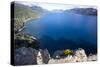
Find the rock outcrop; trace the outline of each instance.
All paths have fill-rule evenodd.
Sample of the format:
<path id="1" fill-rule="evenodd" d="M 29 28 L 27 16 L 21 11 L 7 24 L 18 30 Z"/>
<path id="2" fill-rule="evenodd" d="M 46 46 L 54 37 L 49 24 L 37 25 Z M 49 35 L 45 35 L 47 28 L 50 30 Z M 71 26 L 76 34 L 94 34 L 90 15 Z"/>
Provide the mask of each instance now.
<path id="1" fill-rule="evenodd" d="M 37 55 L 37 64 L 40 65 L 40 64 L 44 64 L 43 61 L 42 55 L 40 51 L 39 51 Z"/>
<path id="2" fill-rule="evenodd" d="M 62 57 L 62 55 L 59 55 L 61 54 L 59 53 L 63 54 L 62 53 L 62 50 L 60 53 L 58 52 L 60 51 L 57 51 L 54 53 L 58 55 L 55 55 L 55 59 L 54 57 L 50 57 L 50 55 L 47 49 L 41 49 L 37 50 L 30 47 L 26 48 L 28 47 L 20 47 L 22 48 L 15 49 L 15 56 L 14 54 L 15 65 L 25 65 L 36 64 L 40 65 L 41 64 L 54 64 L 61 63 L 76 62 L 81 62 L 92 61 L 96 61 L 97 59 L 97 55 L 93 55 L 87 56 L 84 49 L 80 49 L 74 50 L 74 54 L 72 55 L 63 55 L 66 57 Z"/>
<path id="3" fill-rule="evenodd" d="M 75 62 L 81 62 L 92 61 L 96 61 L 97 60 L 97 56 L 95 55 L 87 56 L 84 49 L 79 49 L 74 51 L 74 55 L 69 55 L 63 58 L 55 59 L 53 58 L 49 60 L 48 64 L 53 64 L 62 63 Z"/>
<path id="4" fill-rule="evenodd" d="M 22 47 L 14 50 L 16 51 L 13 53 L 15 53 L 14 58 L 15 62 L 14 60 L 16 66 L 17 65 L 25 65 L 38 64 L 47 64 L 50 59 L 50 55 L 47 49 L 42 50 L 42 49 L 37 50 L 30 47 L 26 48 L 28 47 Z"/>
<path id="5" fill-rule="evenodd" d="M 80 49 L 75 51 L 75 55 L 73 57 L 73 61 L 76 62 L 83 62 L 87 61 L 87 56 L 84 49 Z"/>
<path id="6" fill-rule="evenodd" d="M 39 41 L 37 40 L 38 39 L 32 36 L 27 33 L 23 32 L 21 32 L 19 33 L 14 36 L 14 42 L 15 40 L 14 44 L 15 42 L 15 48 L 28 47 L 35 48 L 33 49 L 38 49 L 39 47 Z"/>
<path id="7" fill-rule="evenodd" d="M 37 64 L 37 59 L 36 59 L 38 51 L 35 49 L 28 47 L 30 48 L 23 47 L 21 48 L 15 49 L 15 53 L 14 58 L 15 62 L 14 60 L 16 66 L 17 65 L 26 65 Z"/>
<path id="8" fill-rule="evenodd" d="M 63 50 L 58 50 L 54 52 L 53 57 L 53 58 L 58 59 L 60 58 L 63 53 Z"/>
<path id="9" fill-rule="evenodd" d="M 89 55 L 87 61 L 96 61 L 97 59 L 97 55 Z"/>
<path id="10" fill-rule="evenodd" d="M 43 49 L 45 50 L 40 49 L 37 56 L 37 64 L 47 64 L 50 59 L 50 55 L 47 49 Z"/>

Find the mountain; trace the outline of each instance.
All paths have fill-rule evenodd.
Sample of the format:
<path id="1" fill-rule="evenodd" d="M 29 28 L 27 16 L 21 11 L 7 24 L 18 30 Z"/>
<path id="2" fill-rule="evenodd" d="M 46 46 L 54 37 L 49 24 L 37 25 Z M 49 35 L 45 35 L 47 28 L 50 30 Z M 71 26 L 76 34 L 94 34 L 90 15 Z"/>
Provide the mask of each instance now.
<path id="1" fill-rule="evenodd" d="M 71 9 L 68 11 L 73 12 L 79 14 L 86 15 L 90 15 L 97 16 L 97 9 L 91 8 L 73 8 L 75 9 Z M 67 11 L 67 10 L 66 9 L 66 11 Z"/>
<path id="2" fill-rule="evenodd" d="M 23 28 L 24 24 L 27 20 L 39 18 L 40 16 L 41 11 L 40 13 L 40 11 L 35 9 L 34 11 L 31 7 L 25 5 L 14 2 L 13 3 L 12 1 L 11 6 L 14 6 L 14 17 L 11 19 L 14 20 L 14 31 L 17 32 L 22 28 Z"/>
<path id="3" fill-rule="evenodd" d="M 57 13 L 55 12 L 60 13 L 64 12 L 65 11 L 61 9 L 55 9 L 51 11 Z"/>
<path id="4" fill-rule="evenodd" d="M 32 10 L 40 13 L 41 14 L 48 12 L 49 12 L 49 11 L 39 6 L 33 5 L 31 7 Z"/>

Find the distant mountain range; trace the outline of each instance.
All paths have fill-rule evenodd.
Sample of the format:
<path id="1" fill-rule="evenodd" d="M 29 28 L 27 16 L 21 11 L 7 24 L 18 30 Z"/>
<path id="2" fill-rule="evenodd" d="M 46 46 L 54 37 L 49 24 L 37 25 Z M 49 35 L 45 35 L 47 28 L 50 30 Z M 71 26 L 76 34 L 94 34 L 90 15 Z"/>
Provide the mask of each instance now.
<path id="1" fill-rule="evenodd" d="M 75 9 L 70 9 L 70 12 L 73 12 L 78 14 L 87 15 L 95 15 L 96 17 L 97 13 L 97 9 L 91 8 L 73 8 Z"/>
<path id="2" fill-rule="evenodd" d="M 97 16 L 97 9 L 91 8 L 75 8 L 71 9 L 67 9 L 65 10 L 59 9 L 55 9 L 49 12 L 53 12 L 58 13 L 56 12 L 60 13 L 64 13 L 68 12 L 71 13 L 69 12 L 74 13 L 84 15 L 88 15 L 88 16 L 92 15 L 93 16 Z"/>

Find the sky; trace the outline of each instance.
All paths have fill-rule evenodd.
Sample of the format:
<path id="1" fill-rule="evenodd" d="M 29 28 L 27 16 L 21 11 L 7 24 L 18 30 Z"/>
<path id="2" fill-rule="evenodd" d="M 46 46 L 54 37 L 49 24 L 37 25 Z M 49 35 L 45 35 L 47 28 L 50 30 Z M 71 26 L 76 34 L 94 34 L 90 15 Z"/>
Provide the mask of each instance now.
<path id="1" fill-rule="evenodd" d="M 56 4 L 44 3 L 40 3 L 36 2 L 38 3 L 34 2 L 26 2 L 22 1 L 18 2 L 17 0 L 17 4 L 18 3 L 30 6 L 35 5 L 37 5 L 43 8 L 44 9 L 46 9 L 50 11 L 57 9 L 58 10 L 63 10 L 75 8 L 97 8 L 94 6 L 84 6 L 74 5 L 70 5 L 60 4 Z"/>

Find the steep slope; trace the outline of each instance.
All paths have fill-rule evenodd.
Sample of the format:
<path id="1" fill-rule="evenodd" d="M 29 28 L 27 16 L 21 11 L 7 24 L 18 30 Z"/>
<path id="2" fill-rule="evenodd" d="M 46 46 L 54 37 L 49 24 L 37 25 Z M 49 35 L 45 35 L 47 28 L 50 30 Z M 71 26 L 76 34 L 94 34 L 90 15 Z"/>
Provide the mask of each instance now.
<path id="1" fill-rule="evenodd" d="M 18 3 L 14 3 L 14 31 L 17 32 L 19 31 L 19 29 L 23 28 L 25 22 L 30 19 L 35 19 L 39 17 L 40 15 L 39 11 L 37 10 L 32 10 L 31 7 L 23 5 Z"/>

